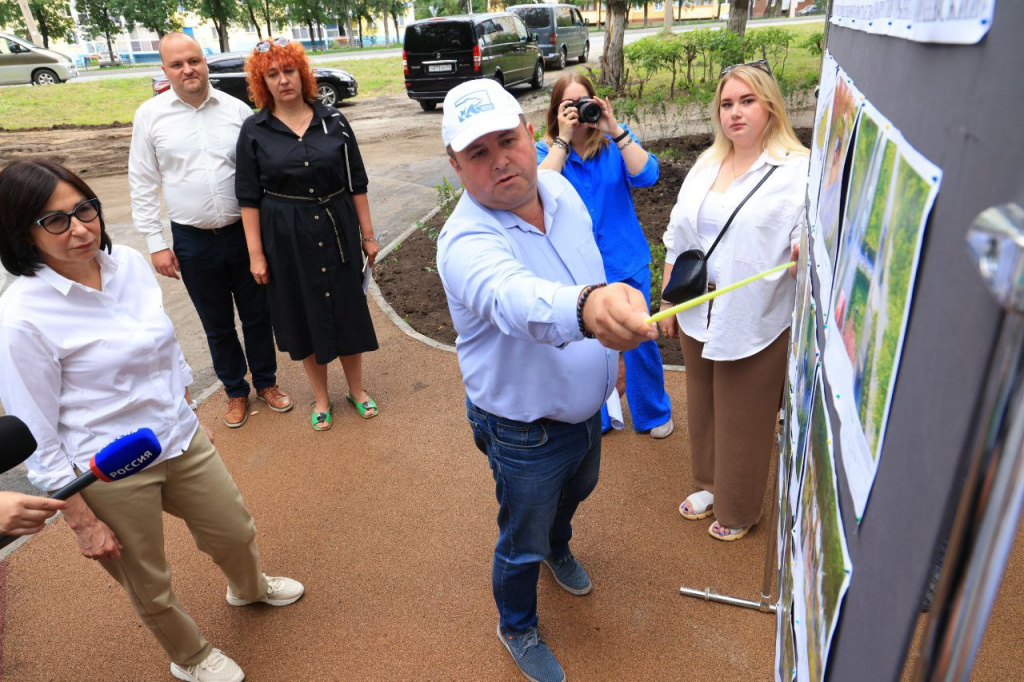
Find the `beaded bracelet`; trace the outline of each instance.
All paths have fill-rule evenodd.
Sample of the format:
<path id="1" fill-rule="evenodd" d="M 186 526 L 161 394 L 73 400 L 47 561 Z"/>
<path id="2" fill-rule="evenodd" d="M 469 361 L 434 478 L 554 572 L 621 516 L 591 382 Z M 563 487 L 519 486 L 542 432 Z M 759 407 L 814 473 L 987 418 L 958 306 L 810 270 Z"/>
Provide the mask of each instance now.
<path id="1" fill-rule="evenodd" d="M 556 137 L 552 142 L 553 146 L 562 150 L 568 152 L 570 146 L 565 141 L 558 137 Z"/>
<path id="2" fill-rule="evenodd" d="M 579 329 L 583 336 L 588 339 L 594 339 L 596 336 L 585 328 L 583 317 L 583 310 L 586 302 L 591 293 L 598 288 L 606 286 L 606 282 L 587 286 L 582 290 L 577 303 L 577 318 Z"/>
<path id="3" fill-rule="evenodd" d="M 361 242 L 374 242 L 378 241 L 378 238 L 376 234 L 372 235 L 374 236 L 368 238 L 366 237 L 361 237 Z"/>
<path id="4" fill-rule="evenodd" d="M 620 152 L 622 151 L 633 143 L 634 141 L 632 137 L 631 137 L 626 140 L 625 144 L 620 145 L 622 146 L 617 145 Z"/>

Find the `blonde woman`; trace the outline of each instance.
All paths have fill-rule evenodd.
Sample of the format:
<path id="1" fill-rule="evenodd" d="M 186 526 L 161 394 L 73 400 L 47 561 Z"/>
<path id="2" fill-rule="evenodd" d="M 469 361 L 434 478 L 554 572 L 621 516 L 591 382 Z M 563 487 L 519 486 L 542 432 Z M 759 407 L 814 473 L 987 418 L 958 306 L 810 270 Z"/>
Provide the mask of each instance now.
<path id="1" fill-rule="evenodd" d="M 759 519 L 768 474 L 773 437 L 786 368 L 786 354 L 795 288 L 793 279 L 781 272 L 661 323 L 661 332 L 680 339 L 687 373 L 688 420 L 694 483 L 698 489 L 678 507 L 684 519 L 700 520 L 714 513 L 717 519 L 708 529 L 713 538 L 729 542 L 742 538 Z M 677 256 L 690 248 L 707 251 L 739 204 L 748 197 L 708 261 L 709 289 L 730 284 L 794 258 L 800 230 L 804 228 L 804 205 L 809 153 L 795 136 L 783 103 L 780 89 L 765 60 L 723 68 L 710 110 L 715 142 L 696 162 L 684 181 L 665 233 L 666 259 L 663 282 L 669 282 Z"/>
<path id="2" fill-rule="evenodd" d="M 561 173 L 579 193 L 590 213 L 595 239 L 602 257 L 609 282 L 623 282 L 642 292 L 650 305 L 650 248 L 636 214 L 632 198 L 632 187 L 650 187 L 659 180 L 660 170 L 657 157 L 646 151 L 628 127 L 617 122 L 610 101 L 597 97 L 592 83 L 583 74 L 571 73 L 559 78 L 553 86 L 546 122 L 548 137 L 536 145 L 539 167 Z M 635 430 L 659 439 L 668 437 L 674 430 L 670 399 L 664 388 L 664 372 L 660 353 L 656 341 L 647 341 L 621 355 L 625 368 L 625 392 Z M 602 408 L 602 429 L 605 433 L 612 427 L 607 408 Z"/>

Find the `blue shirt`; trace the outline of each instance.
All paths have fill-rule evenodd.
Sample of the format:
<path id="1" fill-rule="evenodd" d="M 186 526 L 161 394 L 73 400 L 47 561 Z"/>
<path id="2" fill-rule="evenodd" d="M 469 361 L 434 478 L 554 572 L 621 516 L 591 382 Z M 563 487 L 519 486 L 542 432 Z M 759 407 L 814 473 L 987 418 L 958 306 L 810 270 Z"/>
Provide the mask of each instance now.
<path id="1" fill-rule="evenodd" d="M 584 285 L 605 282 L 605 273 L 584 203 L 566 180 L 554 171 L 538 171 L 538 190 L 544 213 L 545 233 L 510 212 L 488 209 L 477 202 L 468 192 L 463 195 L 438 238 L 437 263 L 458 337 L 456 343 L 460 366 L 469 399 L 481 409 L 502 417 L 527 422 L 543 418 L 578 424 L 596 414 L 613 389 L 617 374 L 617 353 L 581 336 L 575 306 Z"/>
<path id="2" fill-rule="evenodd" d="M 621 153 L 615 144 L 610 142 L 597 156 L 584 161 L 571 146 L 562 174 L 572 185 L 583 199 L 591 217 L 596 241 L 604 261 L 609 282 L 623 281 L 651 262 L 650 248 L 636 215 L 631 188 L 652 186 L 659 180 L 660 170 L 657 157 L 649 152 L 648 161 L 638 174 L 630 176 Z M 537 142 L 538 164 L 546 158 L 549 148 L 546 142 Z M 638 145 L 639 140 L 626 126 L 622 126 Z"/>

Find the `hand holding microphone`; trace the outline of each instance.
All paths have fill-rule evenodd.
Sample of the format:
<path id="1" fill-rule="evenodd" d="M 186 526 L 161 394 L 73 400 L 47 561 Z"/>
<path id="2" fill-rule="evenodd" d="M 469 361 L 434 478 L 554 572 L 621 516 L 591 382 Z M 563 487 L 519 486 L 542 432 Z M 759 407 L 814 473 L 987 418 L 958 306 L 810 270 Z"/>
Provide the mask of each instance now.
<path id="1" fill-rule="evenodd" d="M 3 491 L 0 495 L 0 532 L 12 535 L 26 535 L 41 531 L 45 526 L 45 520 L 66 507 L 64 502 L 43 497 L 33 496 L 20 493 Z M 0 474 L 8 471 L 25 461 L 36 450 L 37 444 L 28 427 L 17 417 L 10 415 L 0 416 L 0 441 L 3 445 L 3 449 L 0 453 Z"/>
<path id="2" fill-rule="evenodd" d="M 162 449 L 153 431 L 147 428 L 143 428 L 116 439 L 105 447 L 90 460 L 90 469 L 68 485 L 54 492 L 47 501 L 56 505 L 62 500 L 69 500 L 68 504 L 57 508 L 66 508 L 69 523 L 78 536 L 81 553 L 90 558 L 118 558 L 121 546 L 111 530 L 94 516 L 82 498 L 75 495 L 98 479 L 108 482 L 117 481 L 139 472 L 159 457 Z M 17 539 L 17 535 L 2 535 L 0 539 L 0 549 Z M 36 449 L 35 440 L 31 439 L 29 454 Z"/>

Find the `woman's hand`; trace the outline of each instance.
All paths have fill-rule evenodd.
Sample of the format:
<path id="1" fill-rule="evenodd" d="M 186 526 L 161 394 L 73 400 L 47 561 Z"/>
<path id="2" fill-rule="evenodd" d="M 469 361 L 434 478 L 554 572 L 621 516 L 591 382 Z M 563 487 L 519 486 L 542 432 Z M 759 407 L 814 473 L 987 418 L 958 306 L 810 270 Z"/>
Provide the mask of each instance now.
<path id="1" fill-rule="evenodd" d="M 601 118 L 595 124 L 587 124 L 591 127 L 595 127 L 603 133 L 610 135 L 614 137 L 620 135 L 623 131 L 616 120 L 610 100 L 596 97 L 591 98 L 600 105 L 602 112 Z"/>
<path id="2" fill-rule="evenodd" d="M 374 266 L 375 260 L 379 251 L 379 242 L 375 239 L 371 241 L 362 241 L 362 248 L 363 252 L 366 256 L 368 262 L 368 266 L 372 268 Z"/>
<path id="3" fill-rule="evenodd" d="M 269 281 L 269 269 L 266 257 L 262 255 L 258 256 L 254 256 L 250 255 L 250 269 L 256 283 L 262 285 L 266 285 Z"/>
<path id="4" fill-rule="evenodd" d="M 558 111 L 559 137 L 568 144 L 571 144 L 576 129 L 579 125 L 579 113 L 575 106 L 573 106 L 572 100 L 563 100 L 558 107 Z"/>
<path id="5" fill-rule="evenodd" d="M 663 320 L 658 323 L 659 330 L 664 337 L 671 338 L 678 338 L 678 324 L 675 315 Z M 664 310 L 670 308 L 672 304 L 662 301 L 659 309 Z"/>
<path id="6" fill-rule="evenodd" d="M 799 262 L 800 247 L 799 242 L 795 242 L 792 247 L 790 260 L 795 264 Z M 797 276 L 797 269 L 796 264 L 790 268 L 786 271 L 794 278 L 798 277 Z"/>
<path id="7" fill-rule="evenodd" d="M 75 533 L 79 546 L 80 553 L 85 557 L 91 559 L 116 561 L 120 558 L 123 547 L 111 528 L 97 518 L 88 506 L 80 494 L 76 494 L 67 500 L 68 506 L 64 513 L 69 525 Z"/>

